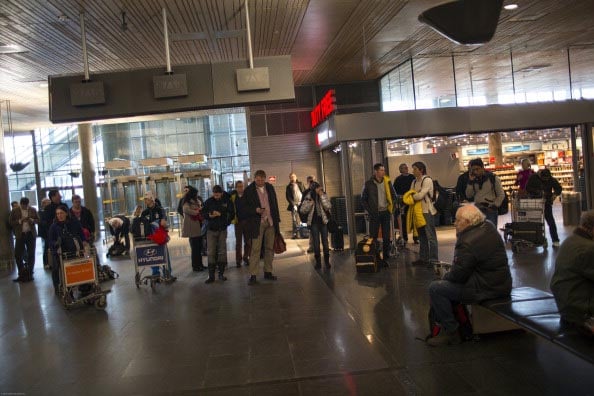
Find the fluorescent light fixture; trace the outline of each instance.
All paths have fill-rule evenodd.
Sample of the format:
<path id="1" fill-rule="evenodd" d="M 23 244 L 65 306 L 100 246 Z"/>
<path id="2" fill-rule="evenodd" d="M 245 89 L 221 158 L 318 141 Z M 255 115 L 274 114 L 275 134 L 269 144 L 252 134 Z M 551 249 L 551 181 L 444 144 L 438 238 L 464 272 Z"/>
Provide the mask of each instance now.
<path id="1" fill-rule="evenodd" d="M 508 4 L 503 7 L 504 9 L 509 10 L 514 10 L 518 8 L 518 5 L 514 3 L 510 3 L 512 4 Z"/>
<path id="2" fill-rule="evenodd" d="M 44 83 L 41 83 L 40 82 L 39 87 L 43 88 L 47 88 L 48 87 L 48 83 L 46 82 L 42 82 Z"/>

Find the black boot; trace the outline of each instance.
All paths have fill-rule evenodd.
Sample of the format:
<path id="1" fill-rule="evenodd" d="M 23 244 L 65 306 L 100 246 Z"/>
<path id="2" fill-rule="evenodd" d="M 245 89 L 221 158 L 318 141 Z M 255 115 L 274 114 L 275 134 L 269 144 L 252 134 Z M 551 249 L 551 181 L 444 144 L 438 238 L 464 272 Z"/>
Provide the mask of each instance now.
<path id="1" fill-rule="evenodd" d="M 275 276 L 270 272 L 264 272 L 264 279 L 271 280 L 277 280 L 277 277 Z"/>
<path id="2" fill-rule="evenodd" d="M 326 269 L 327 268 L 331 268 L 330 262 L 330 258 L 329 254 L 325 254 L 324 257 L 324 261 Z"/>
<path id="3" fill-rule="evenodd" d="M 213 283 L 215 280 L 215 271 L 213 270 L 209 270 L 209 276 L 207 280 L 204 282 L 207 284 Z"/>
<path id="4" fill-rule="evenodd" d="M 321 256 L 319 255 L 315 255 L 315 259 L 316 263 L 315 265 L 315 269 L 320 269 L 321 267 Z"/>

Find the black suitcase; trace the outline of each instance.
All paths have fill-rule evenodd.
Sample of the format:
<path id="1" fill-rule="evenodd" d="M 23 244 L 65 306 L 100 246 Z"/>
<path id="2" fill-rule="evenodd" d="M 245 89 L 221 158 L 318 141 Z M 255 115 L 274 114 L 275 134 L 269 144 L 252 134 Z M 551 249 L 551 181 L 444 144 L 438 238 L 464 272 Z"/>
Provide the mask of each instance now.
<path id="1" fill-rule="evenodd" d="M 310 235 L 310 230 L 307 226 L 307 224 L 302 224 L 298 227 L 297 231 L 299 238 L 304 239 L 309 239 Z"/>
<path id="2" fill-rule="evenodd" d="M 365 237 L 362 241 L 358 242 L 357 247 L 355 251 L 355 258 L 356 268 L 357 272 L 378 272 L 378 263 L 379 257 L 378 250 L 378 246 L 375 239 L 370 237 Z"/>
<path id="3" fill-rule="evenodd" d="M 106 257 L 114 257 L 123 255 L 125 251 L 125 246 L 120 243 L 116 243 L 109 247 Z"/>
<path id="4" fill-rule="evenodd" d="M 338 226 L 336 232 L 332 233 L 331 236 L 331 246 L 333 250 L 338 251 L 343 251 L 344 249 L 344 233 L 342 227 Z"/>

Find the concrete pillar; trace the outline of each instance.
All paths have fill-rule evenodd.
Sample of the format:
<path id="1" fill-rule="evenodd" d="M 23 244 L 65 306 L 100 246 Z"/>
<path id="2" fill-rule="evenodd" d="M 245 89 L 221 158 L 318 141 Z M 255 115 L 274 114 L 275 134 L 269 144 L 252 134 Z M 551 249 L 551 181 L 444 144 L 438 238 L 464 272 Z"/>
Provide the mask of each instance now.
<path id="1" fill-rule="evenodd" d="M 8 226 L 8 222 L 10 211 L 10 198 L 6 162 L 6 154 L 4 144 L 4 132 L 1 120 L 5 116 L 0 108 L 0 204 L 0 268 L 12 268 L 13 258 L 12 240 Z"/>
<path id="2" fill-rule="evenodd" d="M 81 156 L 81 173 L 84 198 L 84 206 L 88 208 L 92 213 L 95 219 L 96 226 L 96 230 L 99 231 L 99 221 L 97 204 L 98 200 L 96 182 L 96 157 L 93 142 L 93 137 L 91 124 L 88 123 L 78 124 L 78 136 L 79 148 Z M 99 238 L 99 232 L 96 232 L 95 238 Z"/>
<path id="3" fill-rule="evenodd" d="M 489 151 L 489 156 L 495 158 L 494 166 L 503 166 L 503 157 L 502 148 L 501 133 L 497 132 L 487 134 L 488 135 Z"/>

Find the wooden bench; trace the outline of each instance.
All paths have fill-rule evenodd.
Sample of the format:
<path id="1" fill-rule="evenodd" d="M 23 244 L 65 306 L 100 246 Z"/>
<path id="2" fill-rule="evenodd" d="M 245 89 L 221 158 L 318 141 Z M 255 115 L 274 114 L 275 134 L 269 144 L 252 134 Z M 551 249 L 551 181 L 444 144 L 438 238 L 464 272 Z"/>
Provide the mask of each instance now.
<path id="1" fill-rule="evenodd" d="M 547 292 L 530 287 L 513 288 L 509 299 L 485 301 L 479 305 L 475 304 L 471 306 L 472 314 L 473 328 L 477 334 L 518 329 L 525 329 L 558 345 L 585 360 L 594 363 L 594 340 L 580 333 L 574 328 L 563 324 L 553 295 Z M 507 320 L 502 322 L 500 317 Z"/>

